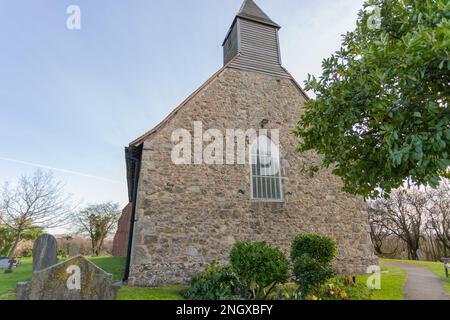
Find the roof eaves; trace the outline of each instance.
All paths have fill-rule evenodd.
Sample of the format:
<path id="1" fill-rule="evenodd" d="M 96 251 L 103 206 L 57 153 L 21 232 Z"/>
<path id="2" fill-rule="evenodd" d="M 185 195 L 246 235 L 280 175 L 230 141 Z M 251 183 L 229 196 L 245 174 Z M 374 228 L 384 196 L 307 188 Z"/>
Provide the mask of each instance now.
<path id="1" fill-rule="evenodd" d="M 239 14 L 235 17 L 243 19 L 260 23 L 266 25 L 274 27 L 278 29 L 281 29 L 281 26 L 271 20 L 263 19 L 255 16 L 244 14 Z"/>
<path id="2" fill-rule="evenodd" d="M 238 16 L 259 22 L 271 25 L 277 27 L 281 27 L 273 21 L 253 0 L 245 0 L 241 7 L 239 11 Z"/>
<path id="3" fill-rule="evenodd" d="M 295 85 L 299 90 L 303 96 L 306 100 L 307 101 L 311 100 L 311 99 L 306 92 L 302 87 L 295 79 L 292 75 L 287 69 L 282 66 L 280 67 L 288 74 Z"/>

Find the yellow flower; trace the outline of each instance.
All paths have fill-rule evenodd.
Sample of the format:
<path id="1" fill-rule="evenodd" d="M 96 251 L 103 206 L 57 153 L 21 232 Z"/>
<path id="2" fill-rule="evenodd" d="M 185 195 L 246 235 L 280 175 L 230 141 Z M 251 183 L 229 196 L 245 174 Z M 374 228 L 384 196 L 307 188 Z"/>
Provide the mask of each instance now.
<path id="1" fill-rule="evenodd" d="M 341 299 L 346 300 L 348 297 L 347 293 L 345 291 L 341 291 L 340 293 L 340 297 Z"/>
<path id="2" fill-rule="evenodd" d="M 313 295 L 311 298 L 311 300 L 316 301 L 320 300 L 319 299 L 317 296 Z"/>

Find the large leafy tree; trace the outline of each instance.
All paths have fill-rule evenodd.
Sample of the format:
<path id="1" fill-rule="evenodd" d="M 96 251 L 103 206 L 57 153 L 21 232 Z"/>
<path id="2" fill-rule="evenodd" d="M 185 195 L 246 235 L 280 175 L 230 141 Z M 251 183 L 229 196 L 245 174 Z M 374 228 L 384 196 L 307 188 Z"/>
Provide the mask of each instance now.
<path id="1" fill-rule="evenodd" d="M 316 98 L 308 102 L 295 133 L 300 139 L 299 152 L 315 150 L 323 156 L 322 166 L 332 166 L 335 174 L 342 178 L 347 192 L 373 197 L 388 195 L 394 189 L 401 186 L 407 180 L 416 185 L 428 185 L 436 188 L 442 175 L 448 175 L 450 144 L 450 112 L 448 106 L 450 94 L 450 0 L 373 0 L 365 3 L 364 9 L 360 11 L 356 30 L 345 34 L 341 49 L 323 62 L 323 74 L 319 79 L 309 75 L 306 88 L 316 93 Z M 319 170 L 319 166 L 314 166 L 311 171 Z"/>

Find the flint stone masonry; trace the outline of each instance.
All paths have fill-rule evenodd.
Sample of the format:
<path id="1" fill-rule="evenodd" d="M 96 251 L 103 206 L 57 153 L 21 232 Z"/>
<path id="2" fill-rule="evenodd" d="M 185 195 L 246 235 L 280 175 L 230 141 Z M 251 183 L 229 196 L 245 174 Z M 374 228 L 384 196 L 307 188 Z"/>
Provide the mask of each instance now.
<path id="1" fill-rule="evenodd" d="M 39 271 L 47 268 L 54 265 L 58 262 L 57 257 L 57 240 L 52 235 L 46 234 L 42 234 L 35 242 L 33 248 L 33 271 Z"/>
<path id="2" fill-rule="evenodd" d="M 32 281 L 28 282 L 22 282 L 17 284 L 17 300 L 115 300 L 117 292 L 118 286 L 113 284 L 113 276 L 99 268 L 82 256 L 78 256 L 40 271 L 33 273 Z M 78 269 L 80 273 L 79 289 L 67 284 L 70 283 L 75 284 L 78 273 L 72 270 Z"/>
<path id="3" fill-rule="evenodd" d="M 320 157 L 312 151 L 301 155 L 296 152 L 297 138 L 292 134 L 304 106 L 305 98 L 292 80 L 259 73 L 227 68 L 198 94 L 175 116 L 145 142 L 143 151 L 136 210 L 138 219 L 135 229 L 129 282 L 133 285 L 156 286 L 167 284 L 184 284 L 214 260 L 227 263 L 230 250 L 236 241 L 266 241 L 289 254 L 292 239 L 300 233 L 313 233 L 329 236 L 338 242 L 338 256 L 334 265 L 337 272 L 345 274 L 364 274 L 368 266 L 378 263 L 369 238 L 368 217 L 363 199 L 342 192 L 342 181 L 328 170 L 323 170 L 313 177 L 301 171 L 301 167 L 320 163 Z M 202 121 L 204 130 L 219 129 L 225 134 L 225 129 L 259 129 L 263 122 L 265 129 L 280 129 L 280 135 L 284 199 L 283 203 L 251 202 L 250 165 L 174 165 L 171 160 L 171 136 L 173 131 L 181 128 L 189 130 L 193 137 L 193 121 Z"/>

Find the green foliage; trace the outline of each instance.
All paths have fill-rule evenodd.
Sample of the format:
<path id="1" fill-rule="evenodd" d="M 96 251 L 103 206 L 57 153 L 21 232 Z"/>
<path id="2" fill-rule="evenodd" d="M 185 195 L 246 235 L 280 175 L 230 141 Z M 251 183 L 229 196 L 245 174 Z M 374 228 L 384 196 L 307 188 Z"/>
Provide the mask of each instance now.
<path id="1" fill-rule="evenodd" d="M 337 277 L 327 282 L 327 283 L 320 287 L 317 293 L 317 297 L 322 300 L 370 300 L 371 297 L 369 289 L 367 287 L 366 283 L 355 283 L 351 277 Z"/>
<path id="2" fill-rule="evenodd" d="M 230 267 L 221 267 L 219 263 L 214 262 L 208 267 L 207 271 L 196 276 L 192 279 L 190 287 L 185 293 L 185 298 L 192 300 L 218 300 L 235 299 L 238 295 L 238 291 L 240 287 L 239 281 L 236 275 Z"/>
<path id="3" fill-rule="evenodd" d="M 437 187 L 441 176 L 448 176 L 450 144 L 450 113 L 448 107 L 450 91 L 450 0 L 371 0 L 366 2 L 359 15 L 356 30 L 345 34 L 341 49 L 323 62 L 323 74 L 318 80 L 310 75 L 305 87 L 316 94 L 316 99 L 308 102 L 295 133 L 301 140 L 298 149 L 300 153 L 313 149 L 323 156 L 322 166 L 332 166 L 335 174 L 342 178 L 347 192 L 377 198 L 381 191 L 385 197 L 394 189 L 400 187 L 407 180 L 414 184 Z M 372 5 L 380 8 L 380 15 L 369 9 Z"/>
<path id="4" fill-rule="evenodd" d="M 328 279 L 332 278 L 334 274 L 330 266 L 330 265 L 321 263 L 307 254 L 304 254 L 296 258 L 293 262 L 294 273 L 301 293 L 303 297 L 309 294 L 317 291 Z"/>
<path id="5" fill-rule="evenodd" d="M 266 298 L 275 287 L 278 284 L 286 283 L 288 279 L 289 262 L 283 253 L 279 250 L 271 247 L 265 242 L 239 242 L 234 245 L 230 255 L 231 266 L 238 276 L 244 286 L 246 291 L 250 293 L 252 299 Z M 266 290 L 265 295 L 263 290 Z"/>
<path id="6" fill-rule="evenodd" d="M 112 233 L 116 226 L 121 214 L 118 203 L 107 202 L 95 205 L 90 205 L 79 213 L 74 221 L 78 226 L 80 232 L 90 237 L 92 253 L 95 256 L 99 256 L 103 248 L 104 241 L 108 235 Z"/>
<path id="7" fill-rule="evenodd" d="M 14 241 L 15 235 L 14 231 L 6 226 L 0 225 L 0 256 L 7 256 L 9 252 L 9 250 L 12 245 Z"/>
<path id="8" fill-rule="evenodd" d="M 40 236 L 43 234 L 44 230 L 43 228 L 35 227 L 36 226 L 32 226 L 27 229 L 27 230 L 23 232 L 21 236 L 21 240 L 25 240 L 34 241 Z"/>
<path id="9" fill-rule="evenodd" d="M 68 251 L 65 249 L 58 249 L 57 253 L 57 257 L 62 260 L 66 260 L 67 259 L 69 255 L 68 256 Z"/>
<path id="10" fill-rule="evenodd" d="M 318 235 L 298 235 L 293 241 L 291 249 L 291 260 L 294 261 L 298 258 L 305 254 L 323 264 L 329 264 L 335 259 L 336 253 L 336 242 L 331 239 L 327 237 L 323 237 Z"/>
<path id="11" fill-rule="evenodd" d="M 10 228 L 5 225 L 0 225 L 0 256 L 7 256 L 9 253 L 11 246 L 12 246 L 17 235 L 16 231 Z M 26 225 L 26 231 L 23 232 L 20 237 L 20 240 L 28 240 L 33 241 L 37 239 L 43 232 L 42 228 L 35 227 L 31 225 Z"/>
<path id="12" fill-rule="evenodd" d="M 332 261 L 335 259 L 336 253 L 336 242 L 329 238 L 317 235 L 310 234 L 306 235 L 299 235 L 293 240 L 291 250 L 291 260 L 293 264 L 293 269 L 303 297 L 313 292 L 317 294 L 320 287 L 329 279 L 334 276 L 331 266 Z"/>

